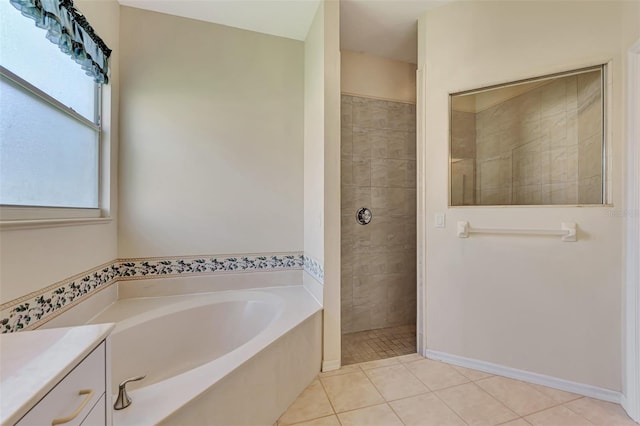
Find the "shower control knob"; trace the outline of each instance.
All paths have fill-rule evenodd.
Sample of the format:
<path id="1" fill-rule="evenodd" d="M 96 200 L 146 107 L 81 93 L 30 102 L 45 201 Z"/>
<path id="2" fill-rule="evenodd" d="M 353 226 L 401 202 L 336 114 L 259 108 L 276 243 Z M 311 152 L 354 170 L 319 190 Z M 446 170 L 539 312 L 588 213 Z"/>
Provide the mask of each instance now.
<path id="1" fill-rule="evenodd" d="M 368 208 L 364 207 L 361 207 L 356 213 L 356 220 L 358 224 L 362 225 L 366 225 L 370 223 L 372 219 L 372 213 Z"/>

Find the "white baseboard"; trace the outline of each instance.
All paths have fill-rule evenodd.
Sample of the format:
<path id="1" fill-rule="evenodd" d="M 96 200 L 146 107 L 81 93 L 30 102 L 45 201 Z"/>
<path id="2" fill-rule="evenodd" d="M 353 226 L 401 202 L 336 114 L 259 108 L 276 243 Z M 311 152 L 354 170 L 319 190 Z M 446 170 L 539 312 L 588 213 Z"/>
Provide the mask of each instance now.
<path id="1" fill-rule="evenodd" d="M 326 361 L 322 361 L 322 372 L 325 372 L 339 369 L 341 367 L 340 360 L 330 360 Z"/>
<path id="2" fill-rule="evenodd" d="M 619 392 L 590 385 L 575 382 L 550 376 L 513 368 L 473 359 L 431 350 L 426 350 L 426 357 L 433 360 L 442 361 L 451 364 L 481 371 L 518 380 L 561 390 L 606 401 L 617 403 L 621 403 L 623 395 Z"/>

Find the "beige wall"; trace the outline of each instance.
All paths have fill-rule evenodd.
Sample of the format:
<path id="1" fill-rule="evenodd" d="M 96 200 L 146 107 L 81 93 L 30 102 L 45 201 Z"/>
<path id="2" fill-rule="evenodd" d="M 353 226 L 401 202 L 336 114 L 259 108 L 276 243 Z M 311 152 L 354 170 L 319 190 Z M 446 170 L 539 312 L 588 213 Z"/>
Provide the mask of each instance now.
<path id="1" fill-rule="evenodd" d="M 56 282 L 115 259 L 117 255 L 117 181 L 118 131 L 119 41 L 119 6 L 116 0 L 101 1 L 79 0 L 74 4 L 87 18 L 96 31 L 113 51 L 110 61 L 111 73 L 110 85 L 103 87 L 104 104 L 111 107 L 103 110 L 102 167 L 110 172 L 109 180 L 103 183 L 102 196 L 104 209 L 113 219 L 110 223 L 60 227 L 0 231 L 0 303 L 4 303 L 32 292 L 37 291 Z"/>
<path id="2" fill-rule="evenodd" d="M 304 250 L 305 254 L 317 260 L 320 264 L 324 264 L 324 152 L 325 148 L 324 139 L 324 45 L 324 2 L 321 2 L 315 16 L 304 43 L 304 182 Z"/>
<path id="3" fill-rule="evenodd" d="M 324 163 L 325 228 L 324 239 L 324 294 L 323 362 L 325 367 L 335 368 L 340 363 L 341 355 L 340 324 L 340 213 L 340 73 L 341 66 L 340 51 L 340 6 L 338 0 L 325 0 L 323 4 L 324 10 L 324 53 L 325 57 L 324 70 L 324 91 L 325 97 L 324 112 L 324 132 L 325 140 Z"/>
<path id="4" fill-rule="evenodd" d="M 429 153 L 417 163 L 425 165 L 419 185 L 426 195 L 426 210 L 419 228 L 426 231 L 426 257 L 418 262 L 424 262 L 426 293 L 426 348 L 614 390 L 621 391 L 622 219 L 611 214 L 611 207 L 572 208 L 568 207 L 542 208 L 447 208 L 448 100 L 449 93 L 611 61 L 609 167 L 610 199 L 616 208 L 622 207 L 622 143 L 624 107 L 622 92 L 624 61 L 622 55 L 637 35 L 637 27 L 621 25 L 624 13 L 620 2 L 457 2 L 429 12 L 420 21 L 419 69 L 425 73 L 424 90 L 425 138 L 419 141 L 420 151 Z M 455 226 L 459 219 L 479 227 L 556 228 L 564 221 L 578 223 L 578 243 L 563 243 L 555 238 L 538 238 L 518 236 L 472 236 L 468 239 L 455 238 Z M 447 212 L 447 229 L 436 229 L 433 224 L 436 212 Z"/>
<path id="5" fill-rule="evenodd" d="M 345 94 L 402 102 L 416 103 L 416 64 L 392 60 L 365 53 L 360 53 L 343 50 L 341 54 L 341 91 Z"/>
<path id="6" fill-rule="evenodd" d="M 121 221 L 119 228 L 119 256 L 124 257 L 198 254 L 300 251 L 303 246 L 303 42 L 158 13 L 123 7 L 121 13 L 122 52 L 121 143 L 120 180 Z"/>
<path id="7" fill-rule="evenodd" d="M 320 292 L 324 307 L 323 322 L 323 371 L 340 367 L 340 65 L 339 42 L 339 2 L 332 0 L 325 0 L 320 3 L 305 42 L 304 148 L 304 254 L 317 260 L 324 267 L 324 283 Z M 307 286 L 318 288 L 319 284 L 306 272 L 303 279 Z"/>

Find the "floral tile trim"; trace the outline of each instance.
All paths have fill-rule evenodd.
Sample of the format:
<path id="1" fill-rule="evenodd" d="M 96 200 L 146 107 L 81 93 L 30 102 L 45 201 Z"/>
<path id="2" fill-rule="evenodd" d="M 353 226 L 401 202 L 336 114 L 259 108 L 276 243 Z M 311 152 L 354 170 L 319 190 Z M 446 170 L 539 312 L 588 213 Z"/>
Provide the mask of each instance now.
<path id="1" fill-rule="evenodd" d="M 308 256 L 304 255 L 304 270 L 320 283 L 324 285 L 324 273 L 323 266 L 320 262 L 313 258 Z"/>
<path id="2" fill-rule="evenodd" d="M 9 333 L 36 327 L 41 321 L 53 315 L 58 315 L 96 292 L 118 281 L 145 278 L 167 277 L 180 275 L 230 273 L 295 269 L 306 268 L 306 261 L 303 255 L 299 253 L 291 254 L 257 255 L 248 255 L 224 257 L 214 256 L 143 259 L 121 259 L 86 272 L 0 306 L 0 333 Z"/>
<path id="3" fill-rule="evenodd" d="M 302 269 L 304 261 L 302 254 L 289 254 L 285 255 L 270 255 L 223 257 L 196 257 L 190 258 L 122 260 L 119 264 L 119 274 L 121 281 L 138 277 L 154 277 L 166 275 L 194 274 L 228 272 L 239 272 L 290 269 Z"/>
<path id="4" fill-rule="evenodd" d="M 44 318 L 68 309 L 81 299 L 98 290 L 109 286 L 118 279 L 118 269 L 116 264 L 112 263 L 90 271 L 79 277 L 63 281 L 40 292 L 18 299 L 15 305 L 12 301 L 4 305 L 11 305 L 0 312 L 0 333 L 8 333 L 22 330 L 33 326 Z"/>

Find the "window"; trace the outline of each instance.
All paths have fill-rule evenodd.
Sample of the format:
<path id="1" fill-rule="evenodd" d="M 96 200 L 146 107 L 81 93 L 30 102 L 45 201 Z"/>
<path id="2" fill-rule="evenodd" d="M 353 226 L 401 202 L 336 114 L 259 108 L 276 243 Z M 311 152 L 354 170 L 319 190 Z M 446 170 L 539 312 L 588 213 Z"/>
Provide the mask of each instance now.
<path id="1" fill-rule="evenodd" d="M 100 216 L 99 194 L 100 136 L 100 85 L 75 61 L 49 40 L 51 33 L 36 26 L 33 20 L 25 17 L 7 1 L 0 1 L 0 217 L 1 221 L 12 220 L 51 219 Z"/>

